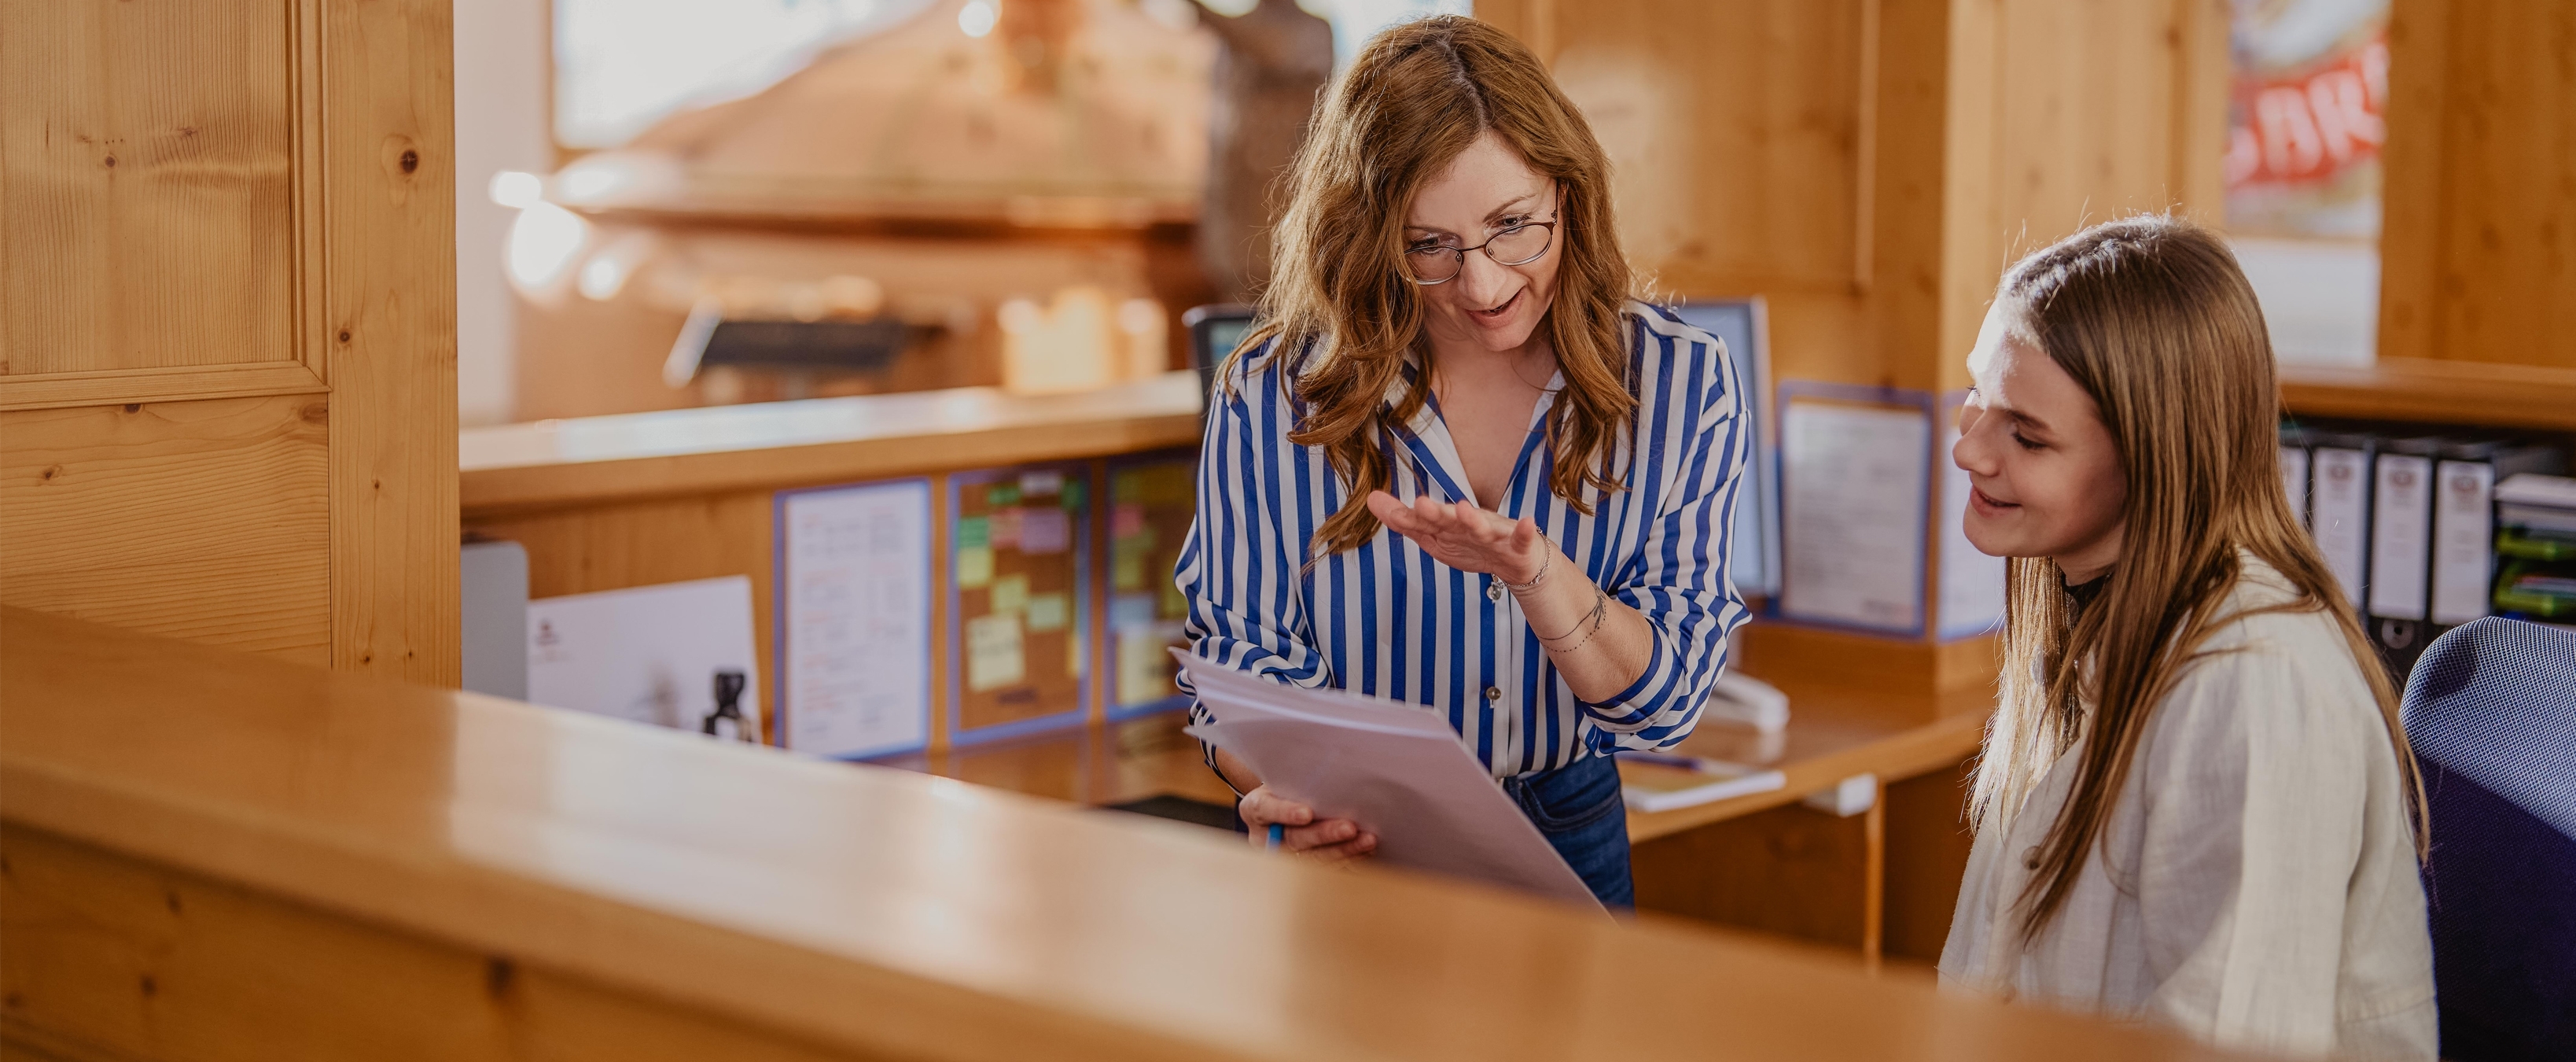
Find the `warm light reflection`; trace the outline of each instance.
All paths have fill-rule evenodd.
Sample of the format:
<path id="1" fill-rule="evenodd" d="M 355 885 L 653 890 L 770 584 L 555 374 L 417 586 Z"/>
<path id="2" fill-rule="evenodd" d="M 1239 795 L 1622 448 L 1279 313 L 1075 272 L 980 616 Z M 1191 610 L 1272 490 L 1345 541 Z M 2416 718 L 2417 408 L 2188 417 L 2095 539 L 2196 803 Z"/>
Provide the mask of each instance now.
<path id="1" fill-rule="evenodd" d="M 543 197 L 544 183 L 541 177 L 530 172 L 505 170 L 495 173 L 489 182 L 488 195 L 495 204 L 514 209 L 525 209 L 538 203 Z"/>
<path id="2" fill-rule="evenodd" d="M 969 37 L 980 38 L 989 34 L 998 22 L 998 0 L 974 0 L 960 9 L 958 16 L 959 29 Z"/>
<path id="3" fill-rule="evenodd" d="M 522 211 L 511 227 L 506 250 L 506 264 L 509 277 L 522 294 L 532 298 L 550 298 L 559 292 L 555 286 L 587 242 L 590 226 L 586 221 L 564 208 L 540 201 Z"/>

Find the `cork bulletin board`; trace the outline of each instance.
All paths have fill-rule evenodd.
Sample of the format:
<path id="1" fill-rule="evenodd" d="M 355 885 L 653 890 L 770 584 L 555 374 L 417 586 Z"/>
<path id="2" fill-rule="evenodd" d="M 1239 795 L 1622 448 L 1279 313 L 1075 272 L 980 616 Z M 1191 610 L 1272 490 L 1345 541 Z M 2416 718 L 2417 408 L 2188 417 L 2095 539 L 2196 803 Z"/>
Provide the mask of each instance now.
<path id="1" fill-rule="evenodd" d="M 949 736 L 958 745 L 1082 722 L 1087 713 L 1090 605 L 1087 588 L 1091 483 L 1088 464 L 1073 463 L 956 473 L 949 476 Z"/>
<path id="2" fill-rule="evenodd" d="M 1187 700 L 1174 683 L 1175 665 L 1166 648 L 1188 644 L 1183 629 L 1188 605 L 1174 583 L 1174 570 L 1194 516 L 1196 457 L 1185 450 L 1111 461 L 1108 469 L 1107 602 L 1103 654 L 1104 702 L 1112 718 L 1186 706 Z"/>

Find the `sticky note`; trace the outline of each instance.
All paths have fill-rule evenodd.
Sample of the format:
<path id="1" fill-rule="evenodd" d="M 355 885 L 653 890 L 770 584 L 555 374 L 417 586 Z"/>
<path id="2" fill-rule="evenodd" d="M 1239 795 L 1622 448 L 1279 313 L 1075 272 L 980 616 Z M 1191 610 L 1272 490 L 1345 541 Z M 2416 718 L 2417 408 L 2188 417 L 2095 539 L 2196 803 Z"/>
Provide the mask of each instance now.
<path id="1" fill-rule="evenodd" d="M 1023 532 L 1023 514 L 1029 510 L 1016 507 L 995 510 L 991 516 L 990 545 L 998 549 L 1020 548 Z"/>
<path id="2" fill-rule="evenodd" d="M 1064 629 L 1069 621 L 1070 607 L 1068 595 L 1060 591 L 1028 596 L 1025 606 L 1025 627 L 1032 632 L 1054 631 Z"/>
<path id="3" fill-rule="evenodd" d="M 1024 472 L 1020 477 L 1018 486 L 1022 494 L 1029 497 L 1044 497 L 1058 494 L 1064 486 L 1064 477 L 1061 471 L 1047 470 Z"/>
<path id="4" fill-rule="evenodd" d="M 1081 480 L 1075 480 L 1064 484 L 1062 495 L 1062 507 L 1068 509 L 1081 509 L 1087 500 L 1087 484 Z"/>
<path id="5" fill-rule="evenodd" d="M 1026 574 L 1012 574 L 992 581 L 989 593 L 989 611 L 996 614 L 1022 612 L 1029 602 L 1029 582 Z"/>
<path id="6" fill-rule="evenodd" d="M 1058 508 L 1033 508 L 1013 510 L 1022 514 L 1017 527 L 1018 549 L 1030 555 L 1061 553 L 1068 547 L 1070 538 L 1070 520 L 1065 510 Z"/>
<path id="7" fill-rule="evenodd" d="M 956 586 L 963 589 L 983 588 L 992 582 L 994 573 L 994 553 L 988 546 L 962 547 L 955 552 L 954 575 Z"/>
<path id="8" fill-rule="evenodd" d="M 1026 677 L 1024 647 L 1020 617 L 1014 613 L 981 616 L 968 620 L 965 625 L 967 657 L 966 666 L 968 688 L 975 692 L 984 692 L 1021 683 Z"/>
<path id="9" fill-rule="evenodd" d="M 1118 594 L 1110 599 L 1108 610 L 1108 625 L 1112 631 L 1121 631 L 1150 626 L 1155 622 L 1156 599 L 1150 595 L 1140 594 Z"/>
<path id="10" fill-rule="evenodd" d="M 1188 611 L 1188 603 L 1186 598 L 1172 581 L 1164 581 L 1161 586 L 1161 616 L 1168 618 L 1178 618 L 1186 616 Z"/>
<path id="11" fill-rule="evenodd" d="M 1120 633 L 1114 636 L 1116 644 L 1116 702 L 1122 706 L 1143 704 L 1174 695 L 1179 691 L 1172 678 L 1175 668 L 1174 662 L 1165 650 L 1170 642 L 1155 631 L 1148 629 Z"/>
<path id="12" fill-rule="evenodd" d="M 992 545 L 990 519 L 985 517 L 965 517 L 957 520 L 955 530 L 956 546 L 961 548 L 986 547 Z"/>
<path id="13" fill-rule="evenodd" d="M 1019 485 L 1015 483 L 1006 483 L 989 487 L 986 493 L 987 506 L 999 507 L 1019 504 L 1021 493 Z"/>
<path id="14" fill-rule="evenodd" d="M 1147 529 L 1144 505 L 1132 503 L 1120 503 L 1113 507 L 1111 518 L 1111 533 L 1113 537 L 1124 537 L 1134 535 Z"/>
<path id="15" fill-rule="evenodd" d="M 1117 550 L 1112 555 L 1112 591 L 1124 592 L 1142 589 L 1144 585 L 1143 570 L 1143 555 L 1131 550 Z"/>

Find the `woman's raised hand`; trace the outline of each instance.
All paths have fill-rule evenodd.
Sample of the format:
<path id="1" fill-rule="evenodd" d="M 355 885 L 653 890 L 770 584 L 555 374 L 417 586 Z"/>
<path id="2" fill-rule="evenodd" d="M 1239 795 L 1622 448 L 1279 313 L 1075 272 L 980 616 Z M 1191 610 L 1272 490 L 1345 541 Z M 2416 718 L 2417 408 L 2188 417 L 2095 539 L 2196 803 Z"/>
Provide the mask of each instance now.
<path id="1" fill-rule="evenodd" d="M 1384 491 L 1373 491 L 1366 500 L 1371 511 L 1383 524 L 1417 544 L 1436 560 L 1460 571 L 1495 575 L 1510 583 L 1526 583 L 1537 578 L 1550 544 L 1527 516 L 1516 521 L 1465 502 L 1446 503 L 1424 496 L 1407 503 Z"/>
<path id="2" fill-rule="evenodd" d="M 1347 819 L 1318 819 L 1307 805 L 1276 795 L 1264 784 L 1241 797 L 1237 812 L 1248 828 L 1250 842 L 1256 847 L 1266 847 L 1268 826 L 1275 823 L 1285 826 L 1280 851 L 1302 854 L 1327 863 L 1339 863 L 1369 855 L 1376 847 L 1377 837 Z"/>

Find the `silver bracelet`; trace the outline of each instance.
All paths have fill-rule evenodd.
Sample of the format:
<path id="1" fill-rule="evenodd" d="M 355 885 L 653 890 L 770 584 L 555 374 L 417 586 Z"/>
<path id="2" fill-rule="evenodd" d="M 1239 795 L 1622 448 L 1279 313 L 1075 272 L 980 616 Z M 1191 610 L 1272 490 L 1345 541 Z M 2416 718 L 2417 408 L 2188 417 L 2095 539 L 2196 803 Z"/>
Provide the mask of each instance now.
<path id="1" fill-rule="evenodd" d="M 1577 623 L 1567 631 L 1557 636 L 1538 636 L 1543 644 L 1572 636 L 1584 627 L 1586 618 L 1591 620 L 1591 632 L 1596 634 L 1606 617 L 1606 594 L 1597 584 L 1593 584 L 1596 596 L 1594 605 L 1585 619 L 1578 619 Z M 1592 634 L 1586 634 L 1584 641 L 1588 642 Z M 1579 648 L 1583 643 L 1578 643 L 1574 648 Z"/>
<path id="2" fill-rule="evenodd" d="M 1538 573 L 1528 583 L 1514 583 L 1497 575 L 1498 581 L 1502 582 L 1505 587 L 1517 596 L 1535 589 L 1542 584 L 1552 565 L 1553 557 L 1557 551 L 1552 544 L 1543 552 L 1542 565 Z"/>

